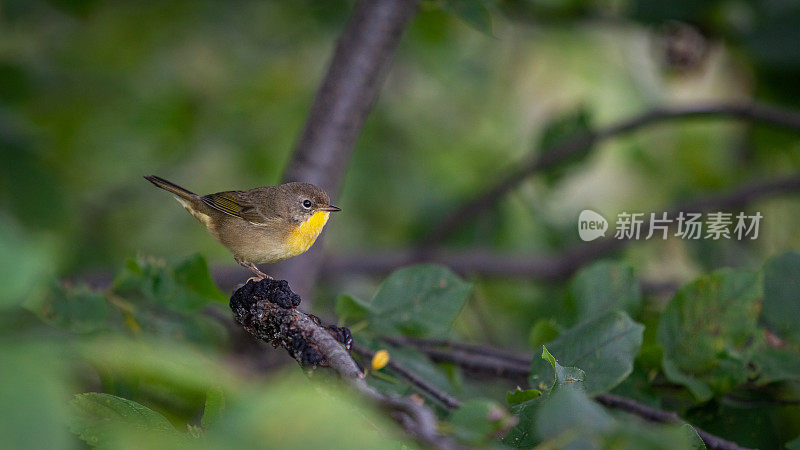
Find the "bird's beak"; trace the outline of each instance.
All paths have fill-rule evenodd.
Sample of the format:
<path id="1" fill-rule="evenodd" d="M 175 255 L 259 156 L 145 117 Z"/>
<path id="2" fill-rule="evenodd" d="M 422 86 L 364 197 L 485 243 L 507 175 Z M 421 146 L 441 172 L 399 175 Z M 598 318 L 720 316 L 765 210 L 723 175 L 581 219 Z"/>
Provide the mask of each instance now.
<path id="1" fill-rule="evenodd" d="M 341 208 L 338 207 L 330 204 L 329 205 L 319 208 L 320 211 L 335 212 L 341 211 Z"/>

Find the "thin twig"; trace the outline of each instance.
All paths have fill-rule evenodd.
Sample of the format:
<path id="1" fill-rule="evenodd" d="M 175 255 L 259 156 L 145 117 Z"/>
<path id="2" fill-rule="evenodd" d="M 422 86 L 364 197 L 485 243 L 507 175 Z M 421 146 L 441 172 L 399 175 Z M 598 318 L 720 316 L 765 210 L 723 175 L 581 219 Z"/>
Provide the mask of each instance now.
<path id="1" fill-rule="evenodd" d="M 687 423 L 677 414 L 673 412 L 664 411 L 642 404 L 631 399 L 611 394 L 601 394 L 594 397 L 595 401 L 609 408 L 616 409 L 630 413 L 649 421 L 660 423 Z M 709 433 L 693 425 L 692 426 L 709 449 L 730 450 L 744 450 L 745 448 L 740 446 L 734 442 L 729 441 Z"/>
<path id="2" fill-rule="evenodd" d="M 447 393 L 429 383 L 393 359 L 390 359 L 387 364 L 388 367 L 420 391 L 449 409 L 456 409 L 461 406 L 461 402 L 451 396 Z M 372 359 L 374 354 L 371 350 L 356 343 L 353 343 L 352 350 L 353 351 L 368 361 Z"/>
<path id="3" fill-rule="evenodd" d="M 485 374 L 493 374 L 498 377 L 516 381 L 521 377 L 527 377 L 530 373 L 530 365 L 533 357 L 526 357 L 524 361 L 520 361 L 516 356 L 509 358 L 506 351 L 486 346 L 471 344 L 458 344 L 447 341 L 445 346 L 440 345 L 442 341 L 417 339 L 417 340 L 404 341 L 412 345 L 435 361 L 453 363 L 463 368 Z M 642 404 L 631 399 L 610 394 L 603 394 L 593 397 L 597 402 L 609 408 L 622 410 L 652 422 L 669 423 L 688 423 L 675 413 L 661 410 Z M 744 450 L 735 443 L 716 436 L 692 425 L 709 449 L 732 450 Z M 396 338 L 387 338 L 391 341 Z"/>
<path id="4" fill-rule="evenodd" d="M 353 146 L 375 99 L 398 46 L 403 32 L 416 11 L 418 0 L 361 0 L 356 4 L 351 17 L 340 36 L 325 76 L 315 96 L 305 127 L 296 144 L 284 176 L 284 181 L 300 181 L 314 184 L 335 196 L 338 192 L 348 164 Z M 317 245 L 301 257 L 294 258 L 270 269 L 273 275 L 291 281 L 299 294 L 308 299 L 316 280 L 322 257 L 321 244 Z"/>
<path id="5" fill-rule="evenodd" d="M 762 123 L 791 130 L 800 133 L 800 114 L 793 111 L 770 106 L 751 104 L 719 104 L 666 108 L 657 108 L 610 126 L 591 132 L 576 136 L 539 151 L 540 156 L 520 165 L 477 196 L 458 207 L 430 232 L 421 245 L 423 250 L 433 247 L 470 219 L 492 205 L 527 178 L 546 169 L 568 160 L 586 151 L 592 146 L 608 139 L 651 125 L 670 120 L 689 118 L 728 118 Z"/>
<path id="6" fill-rule="evenodd" d="M 408 251 L 385 251 L 330 255 L 326 260 L 324 269 L 327 274 L 358 273 L 383 274 L 402 266 L 423 262 L 433 262 L 443 264 L 462 274 L 479 274 L 489 276 L 518 277 L 542 280 L 558 280 L 568 277 L 582 267 L 635 241 L 608 237 L 589 243 L 578 244 L 562 252 L 542 255 L 505 254 L 486 249 L 453 250 L 445 249 L 432 249 L 424 252 Z M 800 174 L 742 186 L 731 192 L 681 204 L 667 210 L 671 218 L 678 212 L 703 212 L 713 208 L 722 210 L 741 206 L 772 195 L 800 192 Z M 641 236 L 646 236 L 650 225 L 645 221 L 641 228 Z"/>
<path id="7" fill-rule="evenodd" d="M 483 345 L 442 339 L 428 339 L 399 336 L 392 336 L 382 338 L 387 342 L 396 346 L 410 345 L 420 349 L 428 349 L 437 348 L 447 350 L 460 351 L 464 351 L 474 355 L 482 355 L 490 357 L 499 357 L 506 361 L 515 362 L 529 366 L 530 364 L 530 356 L 522 354 Z"/>

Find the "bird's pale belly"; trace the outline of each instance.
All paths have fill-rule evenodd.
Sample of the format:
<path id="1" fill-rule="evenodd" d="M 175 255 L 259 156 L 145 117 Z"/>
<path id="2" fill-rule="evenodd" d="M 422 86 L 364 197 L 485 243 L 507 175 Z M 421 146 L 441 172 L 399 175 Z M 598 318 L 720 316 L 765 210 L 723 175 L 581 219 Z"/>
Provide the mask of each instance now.
<path id="1" fill-rule="evenodd" d="M 276 262 L 296 256 L 308 250 L 314 243 L 321 232 L 329 217 L 329 212 L 317 212 L 305 222 L 299 225 L 284 226 L 254 225 L 248 222 L 237 220 L 228 221 L 225 225 L 238 228 L 234 233 L 215 233 L 211 230 L 225 246 L 229 248 L 237 259 L 258 264 Z M 224 236 L 237 236 L 235 242 L 225 241 Z"/>

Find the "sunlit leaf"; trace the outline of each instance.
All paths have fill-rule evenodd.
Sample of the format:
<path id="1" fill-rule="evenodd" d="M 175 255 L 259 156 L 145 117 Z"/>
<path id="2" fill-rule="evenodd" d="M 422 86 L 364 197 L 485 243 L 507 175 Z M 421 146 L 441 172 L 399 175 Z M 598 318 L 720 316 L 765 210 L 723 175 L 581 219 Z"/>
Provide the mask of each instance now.
<path id="1" fill-rule="evenodd" d="M 519 389 L 507 392 L 506 399 L 508 404 L 513 405 L 523 403 L 536 398 L 541 395 L 541 391 L 534 389 Z"/>

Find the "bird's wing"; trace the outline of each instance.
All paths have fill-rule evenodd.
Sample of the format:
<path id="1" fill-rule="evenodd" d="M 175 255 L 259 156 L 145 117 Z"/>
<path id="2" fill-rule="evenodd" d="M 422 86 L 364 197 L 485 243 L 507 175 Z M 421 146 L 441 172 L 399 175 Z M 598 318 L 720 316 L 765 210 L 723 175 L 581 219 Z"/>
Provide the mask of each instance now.
<path id="1" fill-rule="evenodd" d="M 219 211 L 248 221 L 257 225 L 268 223 L 268 218 L 264 216 L 258 208 L 242 197 L 241 192 L 237 191 L 227 191 L 211 194 L 201 197 L 201 200 L 207 205 Z"/>

